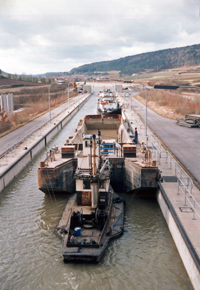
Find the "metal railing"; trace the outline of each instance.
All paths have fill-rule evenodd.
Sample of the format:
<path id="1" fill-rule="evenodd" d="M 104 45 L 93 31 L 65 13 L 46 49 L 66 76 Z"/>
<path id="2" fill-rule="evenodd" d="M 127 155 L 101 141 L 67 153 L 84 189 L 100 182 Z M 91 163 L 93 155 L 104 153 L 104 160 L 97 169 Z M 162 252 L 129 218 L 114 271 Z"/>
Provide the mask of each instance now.
<path id="1" fill-rule="evenodd" d="M 192 219 L 195 220 L 195 213 L 200 219 L 200 205 L 199 203 L 194 196 L 192 192 L 194 184 L 193 180 L 192 179 L 185 171 L 181 166 L 169 152 L 163 148 L 161 143 L 148 128 L 147 131 L 146 144 L 147 148 L 151 150 L 152 154 L 152 157 L 156 159 L 157 164 L 160 165 L 161 163 L 161 159 L 165 159 L 165 164 L 169 164 L 169 168 L 172 169 L 174 174 L 177 179 L 177 182 L 178 190 L 177 194 L 184 194 L 184 206 L 190 205 L 192 209 L 193 213 L 193 215 Z M 137 123 L 137 127 L 141 129 L 144 125 L 144 124 L 140 118 L 139 117 L 135 120 L 135 126 Z M 129 109 L 127 103 L 125 106 L 125 110 L 129 110 L 131 115 L 132 117 L 132 109 L 129 105 Z"/>
<path id="2" fill-rule="evenodd" d="M 165 164 L 169 164 L 169 168 L 173 170 L 174 174 L 177 179 L 177 182 L 178 190 L 177 194 L 183 193 L 184 195 L 184 206 L 187 206 L 187 200 L 190 205 L 192 209 L 193 213 L 193 218 L 191 219 L 195 219 L 195 213 L 200 219 L 200 205 L 198 201 L 195 198 L 192 193 L 194 183 L 192 179 L 185 171 L 179 163 L 173 157 L 167 150 L 163 150 L 160 141 L 154 136 L 150 130 L 148 130 L 148 142 L 152 145 L 147 147 L 152 151 L 152 154 L 156 160 L 159 165 L 161 164 L 160 162 L 162 158 L 165 159 Z"/>
<path id="3" fill-rule="evenodd" d="M 9 153 L 12 153 L 12 158 L 16 153 L 16 148 L 20 146 L 20 145 L 24 143 L 27 147 L 28 143 L 28 141 L 32 139 L 33 140 L 34 140 L 35 134 L 38 131 L 43 129 L 49 122 L 50 121 L 47 121 L 39 127 L 37 125 L 36 128 L 34 130 L 30 130 L 26 131 L 26 134 L 22 137 L 18 137 L 11 142 L 7 143 L 4 147 L 4 151 L 2 153 L 1 151 L 0 161 L 4 158 L 6 158 L 6 162 Z M 1 167 L 1 162 L 0 165 Z"/>

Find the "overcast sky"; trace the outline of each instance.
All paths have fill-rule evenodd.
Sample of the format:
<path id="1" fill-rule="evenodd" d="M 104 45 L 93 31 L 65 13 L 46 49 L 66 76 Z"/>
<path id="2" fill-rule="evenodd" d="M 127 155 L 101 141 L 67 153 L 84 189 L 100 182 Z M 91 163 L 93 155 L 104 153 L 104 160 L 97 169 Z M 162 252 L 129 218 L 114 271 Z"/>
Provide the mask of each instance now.
<path id="1" fill-rule="evenodd" d="M 68 71 L 73 68 L 88 63 L 114 59 L 156 50 L 185 46 L 200 43 L 200 0 L 89 0 L 0 0 L 0 69 L 9 73 L 20 73 L 32 74 L 52 72 Z"/>

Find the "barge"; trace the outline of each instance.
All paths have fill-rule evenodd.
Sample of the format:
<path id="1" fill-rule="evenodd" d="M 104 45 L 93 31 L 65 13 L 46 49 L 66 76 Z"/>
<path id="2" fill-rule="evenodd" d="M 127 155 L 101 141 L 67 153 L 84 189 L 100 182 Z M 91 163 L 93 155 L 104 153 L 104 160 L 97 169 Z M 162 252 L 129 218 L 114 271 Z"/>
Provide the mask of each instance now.
<path id="1" fill-rule="evenodd" d="M 99 97 L 97 105 L 97 112 L 101 114 L 121 114 L 121 108 L 116 96 L 113 91 L 107 90 L 99 93 Z"/>
<path id="2" fill-rule="evenodd" d="M 117 195 L 116 191 L 130 191 L 140 188 L 158 188 L 159 170 L 154 160 L 151 160 L 150 155 L 144 152 L 136 152 L 137 146 L 134 142 L 130 134 L 127 122 L 123 119 L 121 115 L 87 115 L 84 119 L 79 121 L 78 126 L 73 135 L 68 138 L 60 151 L 56 145 L 47 155 L 47 158 L 41 162 L 38 171 L 38 185 L 40 190 L 48 194 L 74 194 L 69 199 L 59 222 L 54 232 L 63 240 L 62 253 L 64 261 L 83 261 L 98 262 L 107 246 L 110 239 L 118 236 L 123 233 L 124 214 L 124 202 L 122 198 Z"/>

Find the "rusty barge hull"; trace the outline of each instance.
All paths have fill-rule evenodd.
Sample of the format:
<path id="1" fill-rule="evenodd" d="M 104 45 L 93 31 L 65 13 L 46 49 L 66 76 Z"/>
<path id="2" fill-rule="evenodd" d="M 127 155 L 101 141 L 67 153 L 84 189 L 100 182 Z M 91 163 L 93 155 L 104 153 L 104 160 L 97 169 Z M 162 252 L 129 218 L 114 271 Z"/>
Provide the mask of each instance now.
<path id="1" fill-rule="evenodd" d="M 125 205 L 124 200 L 115 193 L 110 186 L 110 192 L 108 204 L 106 211 L 108 216 L 103 229 L 96 228 L 93 222 L 93 227 L 88 227 L 87 220 L 93 211 L 90 206 L 77 206 L 77 194 L 74 194 L 69 200 L 64 210 L 61 218 L 55 230 L 56 235 L 63 240 L 62 247 L 62 252 L 63 258 L 65 262 L 83 262 L 98 263 L 100 260 L 111 239 L 117 238 L 123 234 L 124 224 L 124 209 Z M 81 230 L 81 236 L 76 237 L 72 228 L 71 230 L 70 218 L 72 211 L 80 211 L 80 209 L 83 210 L 82 221 L 79 225 Z M 70 242 L 69 235 L 73 235 L 73 242 Z M 115 201 L 113 204 L 113 200 Z"/>
<path id="2" fill-rule="evenodd" d="M 77 159 L 75 158 L 71 158 L 69 159 L 65 159 L 65 161 L 63 162 L 57 162 L 57 164 L 52 167 L 51 166 L 47 167 L 42 167 L 38 168 L 38 186 L 40 190 L 47 194 L 55 193 L 56 194 L 70 194 L 75 192 L 75 182 L 73 177 L 75 169 L 77 168 Z"/>
<path id="3" fill-rule="evenodd" d="M 111 184 L 115 192 L 127 192 L 132 191 L 138 189 L 143 189 L 158 188 L 159 174 L 159 170 L 157 166 L 151 167 L 147 167 L 140 162 L 140 158 L 134 158 L 135 160 L 131 158 L 116 158 L 108 158 L 112 166 L 111 179 Z M 51 193 L 60 194 L 70 194 L 75 192 L 75 181 L 73 175 L 77 166 L 77 162 L 76 158 L 71 158 L 66 160 L 63 164 L 60 164 L 54 168 L 47 167 L 38 169 L 38 184 L 40 190 L 47 194 Z"/>
<path id="4" fill-rule="evenodd" d="M 158 188 L 159 174 L 159 169 L 154 163 L 150 164 L 143 161 L 145 155 L 139 151 L 136 152 L 136 147 L 127 130 L 127 121 L 124 126 L 124 121 L 121 115 L 87 115 L 84 120 L 80 120 L 77 128 L 75 131 L 73 136 L 70 136 L 65 145 L 58 154 L 54 154 L 52 157 L 50 154 L 46 161 L 40 162 L 40 166 L 38 169 L 38 188 L 45 193 L 66 194 L 70 194 L 75 192 L 75 184 L 74 173 L 78 166 L 78 159 L 83 158 L 82 154 L 83 142 L 90 142 L 88 141 L 83 141 L 83 134 L 88 135 L 93 133 L 98 134 L 98 131 L 101 131 L 101 138 L 104 139 L 117 140 L 121 147 L 115 155 L 107 154 L 107 157 L 112 166 L 112 170 L 110 180 L 114 191 L 119 192 L 128 192 L 133 190 L 142 188 L 146 189 L 154 188 Z M 90 163 L 89 156 L 88 158 L 88 164 Z M 88 157 L 90 153 L 88 148 Z"/>

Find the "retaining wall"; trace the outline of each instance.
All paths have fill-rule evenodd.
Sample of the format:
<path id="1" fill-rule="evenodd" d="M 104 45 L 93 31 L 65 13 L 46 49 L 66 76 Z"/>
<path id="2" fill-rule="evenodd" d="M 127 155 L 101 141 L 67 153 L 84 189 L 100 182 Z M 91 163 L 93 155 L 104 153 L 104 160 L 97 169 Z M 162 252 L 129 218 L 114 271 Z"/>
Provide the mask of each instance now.
<path id="1" fill-rule="evenodd" d="M 161 184 L 159 184 L 159 189 L 157 195 L 157 200 L 172 236 L 175 244 L 182 260 L 189 277 L 194 288 L 194 289 L 199 290 L 200 288 L 200 261 L 198 256 L 182 225 L 177 216 Z"/>
<path id="2" fill-rule="evenodd" d="M 64 126 L 82 107 L 88 100 L 91 96 L 91 94 L 89 94 L 87 98 L 80 104 L 76 107 L 67 115 L 57 123 L 55 125 L 49 132 L 42 136 L 40 140 L 38 141 L 22 154 L 17 161 L 6 169 L 0 176 L 0 192 L 13 180 L 16 175 L 20 173 L 21 170 L 25 168 L 28 163 L 42 150 L 55 135 L 61 131 Z"/>

